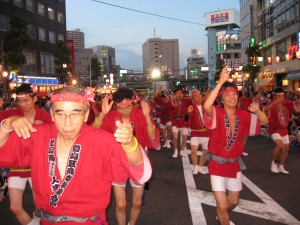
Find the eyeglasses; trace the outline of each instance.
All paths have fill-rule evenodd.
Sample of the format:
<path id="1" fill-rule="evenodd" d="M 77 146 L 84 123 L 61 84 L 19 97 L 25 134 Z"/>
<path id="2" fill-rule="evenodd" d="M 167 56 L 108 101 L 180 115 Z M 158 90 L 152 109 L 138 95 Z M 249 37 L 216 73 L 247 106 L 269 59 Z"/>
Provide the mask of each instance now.
<path id="1" fill-rule="evenodd" d="M 76 111 L 72 112 L 68 115 L 63 112 L 56 112 L 55 111 L 54 116 L 58 121 L 62 121 L 65 120 L 68 116 L 71 120 L 76 121 L 82 118 L 82 117 L 84 113 L 83 111 Z"/>

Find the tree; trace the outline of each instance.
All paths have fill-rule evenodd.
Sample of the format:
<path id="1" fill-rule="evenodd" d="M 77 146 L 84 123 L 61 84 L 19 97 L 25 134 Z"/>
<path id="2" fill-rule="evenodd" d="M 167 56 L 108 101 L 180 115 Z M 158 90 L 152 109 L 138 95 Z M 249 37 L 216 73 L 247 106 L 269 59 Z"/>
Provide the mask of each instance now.
<path id="1" fill-rule="evenodd" d="M 101 64 L 99 60 L 97 60 L 99 59 L 94 57 L 92 58 L 91 59 L 91 73 L 92 87 L 95 87 L 97 84 L 98 79 L 101 75 Z"/>
<path id="2" fill-rule="evenodd" d="M 17 72 L 20 67 L 26 63 L 26 58 L 24 54 L 23 53 L 23 49 L 31 40 L 31 38 L 28 33 L 27 30 L 28 23 L 20 17 L 16 16 L 11 21 L 11 29 L 5 33 L 3 46 L 4 54 L 3 60 L 4 62 L 4 68 L 10 70 Z"/>
<path id="3" fill-rule="evenodd" d="M 260 46 L 256 44 L 252 44 L 251 46 L 249 43 L 249 47 L 245 50 L 245 53 L 248 57 L 248 64 L 244 66 L 243 67 L 242 71 L 246 74 L 249 74 L 248 83 L 248 88 L 253 87 L 253 82 L 257 77 L 258 74 L 261 70 L 261 66 L 256 64 L 257 57 L 261 56 L 261 54 L 260 49 L 259 51 Z"/>
<path id="4" fill-rule="evenodd" d="M 70 82 L 68 76 L 72 74 L 72 62 L 69 49 L 67 47 L 64 41 L 58 41 L 56 46 L 55 55 L 54 53 L 55 60 L 55 64 L 56 68 L 55 71 L 57 75 L 58 79 L 61 84 L 65 84 L 69 82 L 68 81 Z"/>
<path id="5" fill-rule="evenodd" d="M 219 79 L 219 77 L 223 68 L 225 63 L 223 59 L 217 59 L 216 66 L 216 72 L 214 78 L 215 81 L 218 81 Z"/>

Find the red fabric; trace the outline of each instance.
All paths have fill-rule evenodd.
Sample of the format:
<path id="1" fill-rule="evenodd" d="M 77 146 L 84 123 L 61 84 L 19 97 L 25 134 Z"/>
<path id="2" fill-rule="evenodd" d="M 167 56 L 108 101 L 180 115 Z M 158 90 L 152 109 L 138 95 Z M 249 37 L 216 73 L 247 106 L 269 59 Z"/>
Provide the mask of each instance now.
<path id="1" fill-rule="evenodd" d="M 248 111 L 248 108 L 253 101 L 252 98 L 248 98 L 242 97 L 241 100 L 241 109 L 247 111 Z"/>
<path id="2" fill-rule="evenodd" d="M 132 112 L 131 112 L 129 120 L 133 127 L 133 132 L 139 143 L 144 149 L 146 146 L 150 149 L 160 150 L 160 138 L 159 140 L 160 135 L 159 131 L 156 127 L 156 138 L 153 140 L 150 139 L 148 135 L 147 124 L 146 119 L 143 113 L 141 108 L 132 108 Z M 117 128 L 115 123 L 118 119 L 121 122 L 123 122 L 122 118 L 120 114 L 117 110 L 114 110 L 110 112 L 105 116 L 102 126 L 101 124 L 101 128 L 113 134 L 116 130 Z M 155 123 L 152 119 L 152 121 L 154 127 Z"/>
<path id="3" fill-rule="evenodd" d="M 33 189 L 35 193 L 35 200 L 38 207 L 55 216 L 66 215 L 77 217 L 89 217 L 95 215 L 103 215 L 110 201 L 111 181 L 123 181 L 123 174 L 125 170 L 127 174 L 142 174 L 143 167 L 129 167 L 127 159 L 121 145 L 115 141 L 113 135 L 101 129 L 95 129 L 85 124 L 83 126 L 81 132 L 73 145 L 80 146 L 80 153 L 74 170 L 74 174 L 70 181 L 59 197 L 57 207 L 53 206 L 49 203 L 53 194 L 51 186 L 53 180 L 50 174 L 50 161 L 51 157 L 48 153 L 50 140 L 54 139 L 54 144 L 58 133 L 54 124 L 44 125 L 36 125 L 37 132 L 32 134 L 30 139 L 25 140 L 16 136 L 13 132 L 6 143 L 0 150 L 0 167 L 15 166 L 31 166 L 32 170 L 32 177 Z M 62 182 L 56 164 L 54 168 L 54 172 L 58 180 Z M 73 225 L 78 223 L 60 223 L 60 224 Z M 132 179 L 138 180 L 141 178 L 131 176 Z M 84 225 L 91 224 L 88 220 Z M 76 158 L 71 153 L 72 159 Z M 68 166 L 71 162 L 69 159 Z M 54 147 L 54 155 L 56 151 Z M 135 172 L 129 172 L 136 170 Z"/>
<path id="4" fill-rule="evenodd" d="M 277 106 L 276 104 L 271 107 L 268 111 L 269 119 L 269 124 L 268 122 L 269 127 L 268 128 L 268 132 L 270 136 L 275 133 L 277 133 L 281 135 L 282 136 L 288 135 L 288 129 L 287 131 L 288 123 L 290 118 L 290 114 L 295 111 L 292 103 L 292 101 L 285 99 L 284 98 L 283 105 L 285 108 L 285 120 L 286 122 L 284 126 L 280 121 L 280 118 L 278 117 Z"/>
<path id="5" fill-rule="evenodd" d="M 187 127 L 187 125 L 184 119 L 184 117 L 187 111 L 190 100 L 186 99 L 183 99 L 181 103 L 181 105 L 173 106 L 171 110 L 172 124 L 172 126 L 176 126 L 178 128 L 182 128 Z M 182 118 L 180 120 L 178 117 Z M 178 118 L 178 119 L 174 119 L 177 118 Z"/>
<path id="6" fill-rule="evenodd" d="M 201 116 L 203 123 L 204 126 L 202 126 L 199 120 L 198 113 L 198 108 L 194 103 L 193 107 L 193 110 L 190 115 L 189 118 L 188 123 L 188 127 L 192 129 L 190 136 L 193 137 L 208 137 L 210 136 L 210 132 L 207 128 L 207 131 L 203 132 L 200 132 L 194 131 L 192 130 L 196 130 L 200 129 L 205 128 L 205 126 L 203 116 L 203 109 L 201 105 L 202 117 Z"/>
<path id="7" fill-rule="evenodd" d="M 41 120 L 39 121 L 43 121 L 43 123 L 48 123 L 46 124 L 52 123 L 52 120 L 50 115 L 44 111 L 39 108 L 40 107 L 35 106 L 36 113 L 34 119 L 34 121 Z M 13 109 L 4 111 L 0 113 L 0 121 L 7 118 L 11 116 L 24 116 L 24 112 L 19 108 L 15 109 Z M 18 176 L 22 178 L 26 178 L 31 176 L 31 172 L 30 171 L 22 172 L 18 172 L 11 170 L 10 171 L 8 175 L 10 176 L 8 177 Z"/>
<path id="8" fill-rule="evenodd" d="M 159 109 L 158 112 L 158 116 L 161 120 L 160 124 L 165 124 L 170 121 L 171 121 L 171 114 L 172 104 L 170 99 L 167 103 L 165 103 L 161 101 L 161 103 L 159 104 L 161 107 L 160 111 Z"/>
<path id="9" fill-rule="evenodd" d="M 241 156 L 243 152 L 244 146 L 243 141 L 243 137 L 246 132 L 250 134 L 251 126 L 257 125 L 259 128 L 260 124 L 258 120 L 257 121 L 257 116 L 251 116 L 251 113 L 247 112 L 243 110 L 236 110 L 235 114 L 238 119 L 239 123 L 237 127 L 237 131 L 236 138 L 229 150 L 225 149 L 228 144 L 226 133 L 227 131 L 225 120 L 226 113 L 224 108 L 218 107 L 213 107 L 212 111 L 216 114 L 209 117 L 204 112 L 204 118 L 205 124 L 211 131 L 208 148 L 212 154 L 225 158 L 236 158 Z M 208 165 L 210 174 L 215 175 L 226 177 L 230 177 L 234 178 L 240 170 L 238 163 L 238 161 L 234 162 L 230 162 L 223 164 L 219 164 L 211 159 Z M 233 135 L 231 132 L 231 138 Z M 213 127 L 215 123 L 215 128 Z"/>

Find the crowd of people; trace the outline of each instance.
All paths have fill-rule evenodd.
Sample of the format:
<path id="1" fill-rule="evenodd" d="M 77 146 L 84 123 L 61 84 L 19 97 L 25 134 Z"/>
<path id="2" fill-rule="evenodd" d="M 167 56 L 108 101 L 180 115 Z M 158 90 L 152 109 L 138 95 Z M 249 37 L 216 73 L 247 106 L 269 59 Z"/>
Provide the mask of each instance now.
<path id="1" fill-rule="evenodd" d="M 148 150 L 173 149 L 170 158 L 187 157 L 187 141 L 190 136 L 192 170 L 193 175 L 210 173 L 212 190 L 217 204 L 216 213 L 219 223 L 223 225 L 231 224 L 229 213 L 237 206 L 242 188 L 242 170 L 246 168 L 242 160 L 248 136 L 259 135 L 261 126 L 267 127 L 269 135 L 275 144 L 270 168 L 273 173 L 290 174 L 285 164 L 289 149 L 289 135 L 293 130 L 292 126 L 299 126 L 300 96 L 286 91 L 280 87 L 270 92 L 255 89 L 249 94 L 238 91 L 236 84 L 227 81 L 230 75 L 225 65 L 214 89 L 205 93 L 195 89 L 188 92 L 179 88 L 171 93 L 161 87 L 153 96 L 146 97 L 127 88 L 119 88 L 116 92 L 103 96 L 95 95 L 90 88 L 83 90 L 73 87 L 66 87 L 55 91 L 46 99 L 39 99 L 32 90 L 30 85 L 24 84 L 16 89 L 16 100 L 6 105 L 0 95 L 0 165 L 1 169 L 0 190 L 0 202 L 4 198 L 8 189 L 11 210 L 21 225 L 54 224 L 58 222 L 62 225 L 79 224 L 107 224 L 105 211 L 109 203 L 112 186 L 116 203 L 115 215 L 118 225 L 133 225 L 137 224 L 142 207 L 144 192 L 152 173 Z M 35 207 L 33 214 L 29 215 L 23 207 L 23 194 L 28 181 L 32 188 Z M 130 214 L 126 217 L 126 184 L 131 184 L 132 194 Z M 202 150 L 199 158 L 198 153 L 200 145 Z"/>

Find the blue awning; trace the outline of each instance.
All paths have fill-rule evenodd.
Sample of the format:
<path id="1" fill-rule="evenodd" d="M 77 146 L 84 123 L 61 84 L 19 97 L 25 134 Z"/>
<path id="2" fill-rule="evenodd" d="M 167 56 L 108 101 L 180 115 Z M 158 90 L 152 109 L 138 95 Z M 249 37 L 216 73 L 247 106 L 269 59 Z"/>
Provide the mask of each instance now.
<path id="1" fill-rule="evenodd" d="M 297 71 L 292 71 L 288 72 L 285 78 L 285 79 L 290 80 L 300 80 L 300 70 L 295 70 Z"/>

